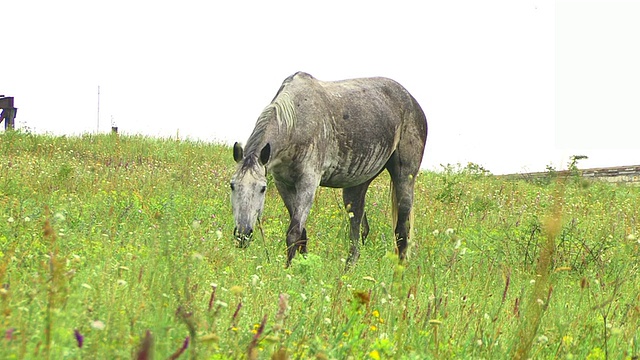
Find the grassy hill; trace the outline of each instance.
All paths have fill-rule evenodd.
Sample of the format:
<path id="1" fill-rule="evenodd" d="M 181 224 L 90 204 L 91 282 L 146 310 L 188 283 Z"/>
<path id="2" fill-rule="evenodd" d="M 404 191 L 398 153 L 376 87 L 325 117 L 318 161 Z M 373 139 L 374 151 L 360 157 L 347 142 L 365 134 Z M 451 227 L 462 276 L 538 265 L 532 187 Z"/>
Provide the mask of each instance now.
<path id="1" fill-rule="evenodd" d="M 366 202 L 371 232 L 357 265 L 346 273 L 343 269 L 348 250 L 348 221 L 338 189 L 320 189 L 308 222 L 310 255 L 305 259 L 297 255 L 291 267 L 285 270 L 284 234 L 289 219 L 274 186 L 269 186 L 263 221 L 264 239 L 258 234 L 248 250 L 235 249 L 228 183 L 235 166 L 229 148 L 206 143 L 114 135 L 59 137 L 9 132 L 0 134 L 0 327 L 3 334 L 0 358 L 133 358 L 141 354 L 156 358 L 346 359 L 423 358 L 633 358 L 640 355 L 640 242 L 640 187 L 567 179 L 559 182 L 550 177 L 534 183 L 495 178 L 476 166 L 446 167 L 439 173 L 421 172 L 416 190 L 415 229 L 408 262 L 400 265 L 395 257 L 387 176 L 373 182 Z"/>

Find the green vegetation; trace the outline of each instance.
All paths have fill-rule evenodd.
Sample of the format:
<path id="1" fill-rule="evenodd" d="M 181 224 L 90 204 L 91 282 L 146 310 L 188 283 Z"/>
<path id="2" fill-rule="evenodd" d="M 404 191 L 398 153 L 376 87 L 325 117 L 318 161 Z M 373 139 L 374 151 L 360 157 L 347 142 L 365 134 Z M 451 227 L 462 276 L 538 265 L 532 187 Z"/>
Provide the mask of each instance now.
<path id="1" fill-rule="evenodd" d="M 307 226 L 310 238 L 308 258 L 296 257 L 291 267 L 285 270 L 284 234 L 289 219 L 274 187 L 270 185 L 262 223 L 264 239 L 258 233 L 248 250 L 234 248 L 228 181 L 235 168 L 229 148 L 204 143 L 112 135 L 57 137 L 7 131 L 0 138 L 0 359 L 45 358 L 169 358 L 330 359 L 519 358 L 632 359 L 640 356 L 640 224 L 640 187 L 575 181 L 535 183 L 497 178 L 478 166 L 448 167 L 437 173 L 420 173 L 416 193 L 414 238 L 408 262 L 399 266 L 394 251 L 387 176 L 374 181 L 368 195 L 367 208 L 371 232 L 357 265 L 347 273 L 343 271 L 348 249 L 348 221 L 338 189 L 320 189 Z"/>

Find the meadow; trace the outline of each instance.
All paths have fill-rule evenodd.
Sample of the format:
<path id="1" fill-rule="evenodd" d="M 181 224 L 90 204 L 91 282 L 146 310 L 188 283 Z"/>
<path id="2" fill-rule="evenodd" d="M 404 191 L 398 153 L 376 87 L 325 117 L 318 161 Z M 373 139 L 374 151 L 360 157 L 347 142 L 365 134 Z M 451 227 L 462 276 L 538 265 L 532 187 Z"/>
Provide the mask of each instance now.
<path id="1" fill-rule="evenodd" d="M 201 142 L 114 135 L 59 137 L 11 131 L 0 134 L 0 357 L 4 359 L 350 359 L 637 359 L 640 354 L 640 186 L 585 181 L 576 176 L 558 180 L 553 175 L 531 182 L 494 176 L 478 165 L 444 166 L 440 172 L 421 172 L 417 179 L 414 235 L 408 260 L 400 265 L 395 254 L 387 175 L 373 182 L 366 201 L 371 232 L 357 264 L 347 272 L 343 269 L 348 250 L 348 216 L 342 205 L 340 190 L 320 188 L 308 222 L 309 253 L 306 259 L 298 255 L 286 269 L 284 237 L 289 217 L 273 185 L 269 187 L 260 232 L 248 249 L 235 248 L 228 182 L 236 167 L 229 147 Z"/>

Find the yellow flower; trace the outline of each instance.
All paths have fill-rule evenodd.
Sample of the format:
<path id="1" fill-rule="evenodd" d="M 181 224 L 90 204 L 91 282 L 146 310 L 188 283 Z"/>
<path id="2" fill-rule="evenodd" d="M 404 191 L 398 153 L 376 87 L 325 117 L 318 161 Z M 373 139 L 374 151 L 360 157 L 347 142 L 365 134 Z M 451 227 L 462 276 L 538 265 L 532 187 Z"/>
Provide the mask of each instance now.
<path id="1" fill-rule="evenodd" d="M 242 287 L 235 285 L 237 286 L 233 286 L 230 288 L 230 292 L 235 295 L 238 296 L 242 295 L 242 291 L 243 291 Z"/>
<path id="2" fill-rule="evenodd" d="M 374 350 L 370 352 L 369 355 L 370 358 L 376 360 L 380 360 L 381 358 L 379 353 L 378 350 Z"/>
<path id="3" fill-rule="evenodd" d="M 372 313 L 373 316 L 377 318 L 379 318 L 380 315 L 378 310 L 374 310 Z"/>
<path id="4" fill-rule="evenodd" d="M 371 325 L 370 328 L 371 331 L 376 331 L 377 329 L 378 328 L 374 325 Z"/>

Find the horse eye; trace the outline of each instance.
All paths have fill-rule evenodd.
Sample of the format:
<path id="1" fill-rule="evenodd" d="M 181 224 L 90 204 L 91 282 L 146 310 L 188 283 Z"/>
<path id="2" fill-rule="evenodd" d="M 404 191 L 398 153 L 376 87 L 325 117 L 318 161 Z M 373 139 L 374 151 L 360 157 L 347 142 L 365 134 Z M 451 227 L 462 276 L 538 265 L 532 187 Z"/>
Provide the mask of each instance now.
<path id="1" fill-rule="evenodd" d="M 231 182 L 230 187 L 233 192 L 235 189 L 235 187 L 233 183 L 232 184 Z"/>
<path id="2" fill-rule="evenodd" d="M 265 193 L 266 189 L 266 186 L 262 186 L 261 190 L 260 188 L 260 193 Z"/>

